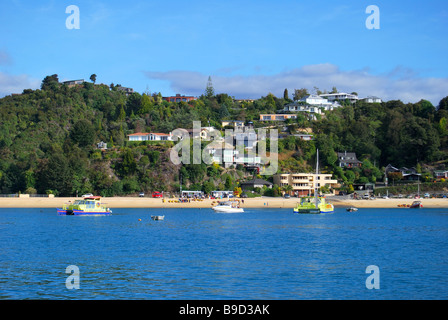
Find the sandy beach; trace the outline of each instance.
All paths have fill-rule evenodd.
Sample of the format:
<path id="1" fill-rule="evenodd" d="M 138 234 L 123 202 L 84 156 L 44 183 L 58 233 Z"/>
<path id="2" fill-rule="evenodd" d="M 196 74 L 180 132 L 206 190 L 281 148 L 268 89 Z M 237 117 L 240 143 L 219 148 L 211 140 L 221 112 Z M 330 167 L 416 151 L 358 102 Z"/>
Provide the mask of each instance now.
<path id="1" fill-rule="evenodd" d="M 209 208 L 217 204 L 218 200 L 207 199 L 200 201 L 193 201 L 181 203 L 175 202 L 177 199 L 167 199 L 143 197 L 107 197 L 101 200 L 107 207 L 114 208 Z M 60 207 L 65 203 L 82 198 L 68 197 L 57 197 L 53 198 L 0 198 L 0 208 L 56 208 Z M 396 208 L 401 204 L 409 205 L 415 200 L 411 199 L 389 199 L 361 200 L 345 199 L 337 197 L 329 197 L 327 200 L 335 205 L 336 208 L 342 207 L 373 208 Z M 299 199 L 295 198 L 286 199 L 280 198 L 259 197 L 261 198 L 246 198 L 241 205 L 244 208 L 294 208 Z M 421 199 L 424 208 L 448 208 L 448 198 L 440 199 Z"/>

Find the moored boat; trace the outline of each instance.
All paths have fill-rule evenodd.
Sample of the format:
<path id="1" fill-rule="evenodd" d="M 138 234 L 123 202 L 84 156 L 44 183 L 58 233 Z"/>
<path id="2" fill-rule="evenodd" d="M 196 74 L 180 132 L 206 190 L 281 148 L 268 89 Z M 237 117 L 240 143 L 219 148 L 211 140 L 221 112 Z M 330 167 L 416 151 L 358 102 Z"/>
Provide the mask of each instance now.
<path id="1" fill-rule="evenodd" d="M 346 209 L 348 212 L 354 212 L 358 211 L 358 208 L 352 207 L 350 207 Z"/>
<path id="2" fill-rule="evenodd" d="M 212 207 L 213 210 L 217 212 L 230 213 L 240 213 L 244 212 L 243 208 L 240 207 L 239 202 L 235 201 L 222 201 L 216 206 Z"/>
<path id="3" fill-rule="evenodd" d="M 334 213 L 334 207 L 332 203 L 327 203 L 325 197 L 321 196 L 318 196 L 318 190 L 317 185 L 315 182 L 314 193 L 314 197 L 304 197 L 300 198 L 296 206 L 293 210 L 294 213 L 299 214 L 317 214 Z M 319 173 L 319 150 L 317 150 L 316 171 L 316 177 Z"/>
<path id="4" fill-rule="evenodd" d="M 111 209 L 104 206 L 101 202 L 101 197 L 97 196 L 92 196 L 90 197 L 86 197 L 81 200 L 76 200 L 72 203 L 64 204 L 62 208 L 58 208 L 57 211 L 58 215 L 109 215 L 113 212 Z"/>
<path id="5" fill-rule="evenodd" d="M 414 201 L 410 206 L 409 208 L 422 208 L 423 206 L 421 202 L 422 201 Z"/>
<path id="6" fill-rule="evenodd" d="M 325 197 L 302 197 L 299 201 L 293 211 L 298 214 L 317 214 L 334 213 L 334 207 L 332 203 L 327 203 Z"/>
<path id="7" fill-rule="evenodd" d="M 164 215 L 162 216 L 156 215 L 158 216 L 151 216 L 151 219 L 157 221 L 163 221 L 165 216 Z"/>

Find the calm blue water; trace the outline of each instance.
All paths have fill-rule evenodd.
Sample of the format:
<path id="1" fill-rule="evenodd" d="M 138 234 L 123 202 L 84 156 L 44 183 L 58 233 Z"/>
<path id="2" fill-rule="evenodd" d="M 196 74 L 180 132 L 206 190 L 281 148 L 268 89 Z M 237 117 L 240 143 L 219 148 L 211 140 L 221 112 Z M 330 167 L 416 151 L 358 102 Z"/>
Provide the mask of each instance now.
<path id="1" fill-rule="evenodd" d="M 254 299 L 448 299 L 448 209 L 362 209 L 357 213 L 349 213 L 339 208 L 333 215 L 294 215 L 290 209 L 248 209 L 242 214 L 218 214 L 209 209 L 164 210 L 160 209 L 116 209 L 111 217 L 87 217 L 57 216 L 55 209 L 0 209 L 0 299 Z M 366 284 L 366 267 L 375 264 L 380 269 L 380 290 L 367 290 Z M 68 290 L 65 285 L 68 275 L 65 271 L 68 265 L 76 265 L 80 271 L 80 290 Z M 165 214 L 165 221 L 151 221 L 150 214 Z"/>

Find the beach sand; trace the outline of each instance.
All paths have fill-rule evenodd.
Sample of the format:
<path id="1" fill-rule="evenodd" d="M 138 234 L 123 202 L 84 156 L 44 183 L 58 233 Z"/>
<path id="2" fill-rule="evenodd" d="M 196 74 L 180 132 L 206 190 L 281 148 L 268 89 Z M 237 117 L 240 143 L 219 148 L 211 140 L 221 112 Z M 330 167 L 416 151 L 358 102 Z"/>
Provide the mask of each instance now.
<path id="1" fill-rule="evenodd" d="M 165 199 L 165 203 L 161 198 L 137 197 L 106 197 L 101 199 L 104 205 L 112 209 L 117 208 L 210 208 L 221 200 L 206 199 L 202 201 L 194 201 L 183 203 L 177 203 L 168 201 L 176 199 Z M 53 198 L 0 198 L 0 208 L 55 208 L 62 207 L 63 204 L 82 198 L 68 197 L 57 197 Z M 333 203 L 336 208 L 340 207 L 375 208 L 396 208 L 401 204 L 409 205 L 415 200 L 411 199 L 389 199 L 361 200 L 345 199 L 337 197 L 328 197 L 327 201 Z M 244 208 L 292 208 L 296 206 L 298 199 L 294 198 L 287 199 L 279 198 L 259 197 L 261 198 L 251 198 L 239 199 L 245 202 L 240 204 Z M 424 208 L 448 208 L 448 198 L 440 199 L 421 199 Z"/>

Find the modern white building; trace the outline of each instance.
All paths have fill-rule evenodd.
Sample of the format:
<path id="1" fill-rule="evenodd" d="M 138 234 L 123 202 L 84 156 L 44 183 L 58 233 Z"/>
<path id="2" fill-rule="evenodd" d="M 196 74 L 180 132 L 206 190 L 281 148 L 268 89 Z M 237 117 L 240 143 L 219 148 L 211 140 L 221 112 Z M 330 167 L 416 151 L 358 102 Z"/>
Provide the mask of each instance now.
<path id="1" fill-rule="evenodd" d="M 342 93 L 332 93 L 330 94 L 320 94 L 320 97 L 327 99 L 330 102 L 339 101 L 343 101 L 347 100 L 352 103 L 358 102 L 359 98 L 358 96 L 354 94 Z"/>
<path id="2" fill-rule="evenodd" d="M 241 164 L 244 165 L 257 165 L 261 163 L 261 157 L 257 156 L 254 152 L 240 153 L 239 150 L 232 145 L 221 141 L 214 141 L 205 147 L 210 156 L 212 161 L 219 164 L 223 164 L 227 167 L 233 165 Z"/>
<path id="3" fill-rule="evenodd" d="M 340 105 L 337 101 L 333 101 L 331 102 L 327 99 L 318 95 L 310 95 L 298 100 L 304 102 L 312 106 L 315 106 L 323 108 L 326 110 L 332 110 L 335 108 L 340 107 Z"/>
<path id="4" fill-rule="evenodd" d="M 378 97 L 374 96 L 369 96 L 361 100 L 367 103 L 382 103 L 382 99 Z"/>
<path id="5" fill-rule="evenodd" d="M 133 133 L 135 134 L 130 134 L 128 135 L 129 139 L 129 141 L 172 141 L 172 135 L 171 133 L 167 134 L 163 133 Z"/>
<path id="6" fill-rule="evenodd" d="M 317 106 L 309 105 L 303 103 L 297 102 L 296 102 L 289 104 L 285 105 L 283 111 L 292 112 L 306 112 L 316 114 L 321 114 L 322 112 L 321 108 Z"/>

